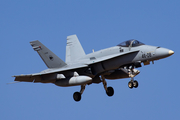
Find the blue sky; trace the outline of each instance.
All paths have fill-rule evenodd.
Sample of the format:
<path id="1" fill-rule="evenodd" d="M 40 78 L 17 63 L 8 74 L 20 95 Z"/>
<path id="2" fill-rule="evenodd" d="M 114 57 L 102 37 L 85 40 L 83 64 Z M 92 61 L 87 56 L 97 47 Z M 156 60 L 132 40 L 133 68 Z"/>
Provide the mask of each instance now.
<path id="1" fill-rule="evenodd" d="M 0 120 L 7 120 L 57 120 L 84 119 L 88 120 L 95 119 L 119 119 L 128 120 L 132 119 L 147 120 L 157 120 L 161 119 L 166 120 L 179 120 L 180 116 L 180 100 L 179 87 L 180 83 L 179 76 L 179 56 L 180 14 L 180 0 L 151 0 L 147 1 L 143 0 L 113 0 L 115 1 L 95 0 L 88 1 L 80 0 L 72 1 L 50 0 L 0 0 L 0 51 L 1 55 L 0 104 Z M 62 59 L 65 60 L 65 55 L 66 37 L 76 33 L 86 53 L 91 53 L 93 48 L 96 51 L 119 44 L 119 43 L 129 39 L 136 39 L 149 45 L 159 46 L 171 49 L 176 53 L 168 58 L 156 61 L 154 65 L 144 66 L 138 70 L 142 72 L 135 78 L 139 83 L 139 88 L 130 90 L 127 85 L 130 79 L 112 80 L 107 80 L 108 86 L 114 87 L 115 93 L 113 97 L 108 97 L 105 92 L 102 84 L 94 84 L 86 87 L 80 102 L 75 102 L 72 97 L 73 93 L 80 90 L 80 86 L 74 87 L 69 87 L 65 88 L 56 86 L 52 84 L 19 83 L 7 85 L 6 83 L 13 82 L 13 75 L 36 73 L 46 69 L 46 66 L 35 51 L 31 47 L 29 42 L 35 40 L 39 40 Z"/>

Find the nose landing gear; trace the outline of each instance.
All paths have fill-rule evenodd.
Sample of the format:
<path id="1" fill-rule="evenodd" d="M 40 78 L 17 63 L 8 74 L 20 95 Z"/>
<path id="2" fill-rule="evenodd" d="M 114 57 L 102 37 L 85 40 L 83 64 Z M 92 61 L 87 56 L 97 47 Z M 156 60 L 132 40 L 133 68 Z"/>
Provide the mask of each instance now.
<path id="1" fill-rule="evenodd" d="M 128 84 L 128 86 L 131 90 L 134 86 L 134 88 L 137 88 L 139 84 L 138 85 L 138 81 L 134 80 L 134 78 L 138 73 L 139 75 L 140 71 L 135 69 L 134 68 L 133 66 L 130 70 L 129 68 L 129 76 L 131 79 Z"/>

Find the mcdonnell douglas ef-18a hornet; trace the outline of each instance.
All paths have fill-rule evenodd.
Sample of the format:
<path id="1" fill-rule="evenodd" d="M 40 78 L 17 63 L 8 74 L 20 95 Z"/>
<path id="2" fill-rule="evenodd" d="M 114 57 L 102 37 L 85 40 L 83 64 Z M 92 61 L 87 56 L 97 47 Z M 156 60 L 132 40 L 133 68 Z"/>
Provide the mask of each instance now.
<path id="1" fill-rule="evenodd" d="M 52 83 L 58 86 L 64 87 L 75 86 L 81 86 L 80 91 L 73 94 L 74 101 L 80 101 L 84 90 L 85 90 L 85 86 L 94 83 L 100 83 L 102 82 L 107 95 L 109 96 L 113 96 L 115 90 L 111 87 L 107 87 L 106 79 L 113 80 L 115 79 L 130 78 L 130 81 L 128 82 L 128 86 L 130 89 L 138 87 L 138 82 L 133 78 L 141 72 L 135 68 L 141 67 L 141 64 L 148 65 L 150 64 L 150 62 L 154 63 L 154 61 L 168 57 L 175 53 L 173 51 L 165 48 L 154 46 L 146 45 L 139 41 L 134 39 L 125 41 L 121 43 L 116 46 L 94 52 L 86 55 L 76 35 L 72 35 L 67 37 L 66 54 L 66 58 L 65 62 L 62 60 L 46 47 L 40 42 L 38 40 L 30 42 L 32 47 L 40 56 L 48 68 L 45 70 L 39 73 L 23 75 L 15 75 L 15 81 L 25 82 L 44 83 Z"/>

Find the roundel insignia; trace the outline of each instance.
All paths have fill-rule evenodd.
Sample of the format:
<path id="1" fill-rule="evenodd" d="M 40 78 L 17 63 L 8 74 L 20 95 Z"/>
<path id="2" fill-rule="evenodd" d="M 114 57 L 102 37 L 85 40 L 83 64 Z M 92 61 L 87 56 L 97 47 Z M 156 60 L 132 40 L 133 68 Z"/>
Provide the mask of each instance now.
<path id="1" fill-rule="evenodd" d="M 49 54 L 49 58 L 52 62 L 53 61 L 53 57 L 50 55 Z"/>

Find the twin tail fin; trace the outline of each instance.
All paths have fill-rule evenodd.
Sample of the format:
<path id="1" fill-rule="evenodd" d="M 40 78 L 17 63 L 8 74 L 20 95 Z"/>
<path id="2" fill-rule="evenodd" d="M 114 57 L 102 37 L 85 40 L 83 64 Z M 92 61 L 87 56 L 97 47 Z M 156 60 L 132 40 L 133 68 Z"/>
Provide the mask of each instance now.
<path id="1" fill-rule="evenodd" d="M 74 63 L 73 62 L 78 60 L 82 57 L 86 55 L 76 35 L 71 35 L 67 37 L 66 54 L 66 63 L 63 61 L 51 51 L 45 46 L 40 42 L 38 40 L 30 42 L 31 45 L 36 52 L 37 50 L 37 52 L 44 62 L 48 68 L 59 68 L 67 65 L 68 64 Z"/>
<path id="2" fill-rule="evenodd" d="M 67 65 L 66 63 L 57 56 L 50 50 L 40 42 L 37 40 L 35 41 L 30 42 L 31 45 L 36 52 L 37 50 L 37 52 L 44 62 L 48 68 L 59 68 L 64 66 Z"/>
<path id="3" fill-rule="evenodd" d="M 81 45 L 81 44 L 78 39 L 76 35 L 69 35 L 71 36 L 67 36 L 67 40 L 66 51 L 66 63 L 68 64 L 73 62 L 77 60 L 86 55 Z"/>

